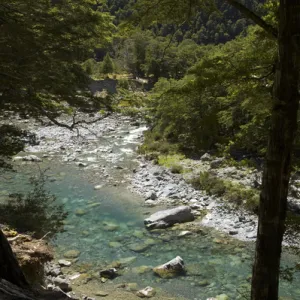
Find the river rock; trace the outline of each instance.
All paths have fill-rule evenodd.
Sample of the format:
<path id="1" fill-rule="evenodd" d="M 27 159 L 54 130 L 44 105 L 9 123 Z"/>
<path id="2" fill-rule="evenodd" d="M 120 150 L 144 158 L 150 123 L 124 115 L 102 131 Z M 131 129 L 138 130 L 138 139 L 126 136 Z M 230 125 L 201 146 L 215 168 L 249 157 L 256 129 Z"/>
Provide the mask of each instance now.
<path id="1" fill-rule="evenodd" d="M 61 259 L 61 260 L 58 261 L 58 264 L 63 267 L 67 267 L 71 265 L 71 262 L 66 260 Z"/>
<path id="2" fill-rule="evenodd" d="M 77 258 L 80 254 L 80 251 L 76 250 L 70 250 L 64 253 L 64 255 L 65 258 L 73 259 Z"/>
<path id="3" fill-rule="evenodd" d="M 205 153 L 205 154 L 201 156 L 200 160 L 205 161 L 211 161 L 212 160 L 212 156 L 208 153 Z"/>
<path id="4" fill-rule="evenodd" d="M 119 261 L 121 264 L 122 265 L 128 265 L 132 263 L 136 260 L 136 257 L 134 256 L 130 257 L 128 257 L 119 259 Z"/>
<path id="5" fill-rule="evenodd" d="M 124 245 L 122 243 L 115 241 L 111 241 L 113 242 L 109 242 L 109 246 L 112 248 L 120 248 Z"/>
<path id="6" fill-rule="evenodd" d="M 120 227 L 116 224 L 111 222 L 103 222 L 104 227 L 103 228 L 104 230 L 109 231 L 115 231 Z"/>
<path id="7" fill-rule="evenodd" d="M 171 226 L 176 223 L 180 223 L 192 221 L 194 220 L 194 215 L 193 215 L 190 207 L 188 206 L 181 206 L 174 208 L 156 212 L 146 219 L 144 221 L 145 226 L 149 229 L 158 228 L 165 228 Z"/>
<path id="8" fill-rule="evenodd" d="M 49 262 L 44 265 L 44 270 L 46 275 L 54 276 L 55 277 L 61 275 L 62 273 L 60 266 L 54 263 Z"/>
<path id="9" fill-rule="evenodd" d="M 66 278 L 62 276 L 58 276 L 58 277 L 53 278 L 53 280 L 52 280 L 54 285 L 59 287 L 62 291 L 67 292 L 71 291 L 73 289 L 70 286 L 70 281 Z"/>
<path id="10" fill-rule="evenodd" d="M 132 272 L 136 274 L 143 274 L 149 272 L 152 268 L 152 267 L 144 265 L 145 266 L 140 266 L 132 268 Z"/>
<path id="11" fill-rule="evenodd" d="M 190 231 L 181 231 L 178 236 L 179 237 L 184 237 L 185 236 L 192 235 L 192 232 Z"/>
<path id="12" fill-rule="evenodd" d="M 156 202 L 153 200 L 146 200 L 145 203 L 146 206 L 152 207 L 156 205 Z"/>
<path id="13" fill-rule="evenodd" d="M 35 155 L 27 155 L 28 156 L 24 156 L 22 159 L 23 161 L 38 162 L 42 162 L 42 159 L 38 157 Z"/>
<path id="14" fill-rule="evenodd" d="M 151 191 L 150 191 L 148 192 L 147 192 L 145 196 L 146 200 L 156 200 L 157 198 L 157 196 L 155 192 Z"/>
<path id="15" fill-rule="evenodd" d="M 158 275 L 159 277 L 164 278 L 173 278 L 179 275 L 182 275 L 186 273 L 183 260 L 180 256 L 177 256 L 177 257 L 166 263 L 157 267 L 153 268 L 154 273 Z"/>
<path id="16" fill-rule="evenodd" d="M 126 286 L 126 290 L 131 291 L 137 291 L 138 289 L 138 284 L 136 283 L 127 283 Z"/>
<path id="17" fill-rule="evenodd" d="M 210 163 L 210 167 L 213 169 L 217 168 L 221 166 L 225 159 L 226 158 L 218 158 L 214 160 Z"/>
<path id="18" fill-rule="evenodd" d="M 113 279 L 118 276 L 117 269 L 113 268 L 109 268 L 111 269 L 101 270 L 99 273 L 101 278 L 112 279 Z"/>
<path id="19" fill-rule="evenodd" d="M 94 186 L 95 191 L 96 190 L 100 190 L 99 189 L 103 188 L 103 185 L 98 185 Z"/>
<path id="20" fill-rule="evenodd" d="M 86 167 L 87 165 L 87 164 L 82 162 L 78 162 L 75 164 L 79 167 Z"/>
<path id="21" fill-rule="evenodd" d="M 86 214 L 87 212 L 83 209 L 77 209 L 75 212 L 76 215 L 78 216 L 82 216 Z"/>
<path id="22" fill-rule="evenodd" d="M 104 291 L 100 291 L 102 290 L 98 291 L 94 294 L 99 297 L 104 297 L 108 296 L 108 293 Z"/>
<path id="23" fill-rule="evenodd" d="M 139 252 L 138 253 L 146 251 L 150 246 L 151 245 L 147 244 L 133 243 L 135 244 L 131 244 L 129 245 L 129 249 L 135 252 Z"/>
<path id="24" fill-rule="evenodd" d="M 136 294 L 138 297 L 145 298 L 149 298 L 153 297 L 156 293 L 156 292 L 152 287 L 148 286 L 147 287 L 143 289 L 138 291 Z"/>
<path id="25" fill-rule="evenodd" d="M 226 294 L 223 294 L 216 296 L 216 300 L 229 300 L 229 298 Z"/>

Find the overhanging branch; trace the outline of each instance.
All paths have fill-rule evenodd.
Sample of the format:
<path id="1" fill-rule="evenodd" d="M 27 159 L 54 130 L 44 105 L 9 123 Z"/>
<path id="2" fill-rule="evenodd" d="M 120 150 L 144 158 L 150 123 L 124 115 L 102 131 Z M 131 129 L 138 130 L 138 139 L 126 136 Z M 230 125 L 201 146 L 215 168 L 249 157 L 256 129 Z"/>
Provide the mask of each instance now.
<path id="1" fill-rule="evenodd" d="M 227 2 L 231 5 L 237 9 L 243 14 L 254 22 L 275 38 L 279 37 L 278 36 L 278 32 L 277 29 L 272 26 L 264 21 L 264 20 L 252 11 L 239 2 L 235 0 L 224 0 Z"/>

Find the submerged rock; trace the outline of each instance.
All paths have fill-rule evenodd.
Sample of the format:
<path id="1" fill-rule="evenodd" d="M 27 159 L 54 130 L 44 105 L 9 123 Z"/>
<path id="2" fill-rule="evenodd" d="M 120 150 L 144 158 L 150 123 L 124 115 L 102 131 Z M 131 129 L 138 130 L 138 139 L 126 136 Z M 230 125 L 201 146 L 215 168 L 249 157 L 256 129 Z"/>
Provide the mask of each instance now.
<path id="1" fill-rule="evenodd" d="M 119 261 L 121 264 L 122 265 L 128 265 L 132 263 L 136 260 L 136 257 L 134 256 L 130 257 L 128 257 L 119 259 Z"/>
<path id="2" fill-rule="evenodd" d="M 148 272 L 153 268 L 150 266 L 142 265 L 144 266 L 140 266 L 132 268 L 132 272 L 136 274 L 143 274 Z"/>
<path id="3" fill-rule="evenodd" d="M 60 266 L 67 267 L 71 265 L 71 262 L 66 260 L 61 259 L 61 260 L 58 261 L 58 263 Z"/>
<path id="4" fill-rule="evenodd" d="M 101 270 L 99 273 L 101 278 L 112 279 L 113 279 L 118 276 L 117 269 L 113 268 L 109 268 L 111 269 Z"/>
<path id="5" fill-rule="evenodd" d="M 77 258 L 80 254 L 80 251 L 76 250 L 70 250 L 64 253 L 64 255 L 65 258 L 73 259 Z"/>
<path id="6" fill-rule="evenodd" d="M 137 291 L 138 290 L 138 286 L 137 283 L 127 283 L 126 286 L 126 290 L 131 291 Z"/>
<path id="7" fill-rule="evenodd" d="M 104 230 L 109 231 L 115 231 L 120 227 L 116 224 L 111 222 L 103 222 L 104 227 L 103 228 Z"/>
<path id="8" fill-rule="evenodd" d="M 134 244 L 129 245 L 129 249 L 135 252 L 139 252 L 138 253 L 146 251 L 149 247 L 151 245 L 147 244 L 134 243 Z"/>
<path id="9" fill-rule="evenodd" d="M 156 212 L 146 219 L 144 221 L 145 226 L 149 229 L 156 228 L 165 228 L 171 226 L 176 223 L 182 223 L 192 221 L 194 220 L 194 216 L 189 206 L 181 206 L 174 208 Z"/>
<path id="10" fill-rule="evenodd" d="M 77 209 L 75 212 L 76 215 L 78 216 L 82 216 L 86 214 L 87 212 L 85 210 L 81 209 Z"/>
<path id="11" fill-rule="evenodd" d="M 183 260 L 180 256 L 177 256 L 177 257 L 166 263 L 157 267 L 153 268 L 154 273 L 158 275 L 159 277 L 164 278 L 173 278 L 180 275 L 184 275 L 186 273 Z"/>
<path id="12" fill-rule="evenodd" d="M 111 242 L 109 242 L 109 246 L 112 248 L 120 248 L 124 245 L 122 243 L 113 241 Z"/>
<path id="13" fill-rule="evenodd" d="M 148 286 L 147 287 L 143 289 L 138 291 L 136 294 L 138 297 L 145 298 L 149 298 L 153 297 L 156 293 L 156 292 L 152 287 Z"/>
<path id="14" fill-rule="evenodd" d="M 99 290 L 101 291 L 97 291 L 95 294 L 95 295 L 100 297 L 104 297 L 108 296 L 108 293 L 104 291 Z"/>

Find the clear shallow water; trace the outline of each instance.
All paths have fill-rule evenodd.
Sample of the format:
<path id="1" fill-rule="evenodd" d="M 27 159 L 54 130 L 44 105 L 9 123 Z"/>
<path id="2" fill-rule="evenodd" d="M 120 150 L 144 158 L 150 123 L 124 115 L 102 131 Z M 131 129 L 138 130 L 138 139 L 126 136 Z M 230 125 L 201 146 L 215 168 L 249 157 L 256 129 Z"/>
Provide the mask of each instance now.
<path id="1" fill-rule="evenodd" d="M 94 190 L 93 186 L 86 181 L 83 173 L 78 173 L 78 169 L 69 166 L 65 166 L 58 169 L 52 169 L 52 174 L 60 179 L 49 184 L 49 188 L 58 196 L 59 201 L 63 202 L 69 214 L 66 220 L 65 232 L 58 234 L 53 242 L 56 248 L 56 258 L 63 258 L 64 253 L 69 250 L 76 250 L 81 251 L 75 266 L 84 266 L 84 272 L 94 273 L 116 261 L 131 257 L 136 257 L 122 272 L 122 276 L 115 279 L 113 283 L 130 282 L 135 282 L 142 286 L 149 285 L 167 292 L 174 297 L 183 297 L 187 299 L 204 299 L 223 293 L 227 294 L 231 299 L 242 299 L 243 293 L 247 293 L 250 286 L 249 279 L 251 272 L 252 251 L 253 245 L 244 243 L 230 239 L 224 235 L 206 228 L 201 232 L 185 237 L 178 237 L 180 229 L 175 230 L 171 229 L 153 232 L 145 230 L 143 224 L 144 216 L 151 211 L 138 205 L 140 199 L 123 188 L 105 187 L 99 190 Z M 184 259 L 188 271 L 187 276 L 165 280 L 157 278 L 149 268 L 138 268 L 142 266 L 155 266 L 168 261 L 178 255 Z M 296 273 L 293 282 L 282 281 L 281 288 L 281 294 L 288 297 L 287 299 L 300 299 L 299 285 L 300 281 L 299 274 Z M 25 182 L 21 174 L 16 174 L 18 182 L 13 190 L 20 188 Z M 290 260 L 291 266 L 295 258 L 285 252 L 284 261 Z M 2 191 L 4 181 L 0 185 Z M 65 175 L 60 175 L 62 171 Z M 6 183 L 6 188 L 10 187 Z"/>
<path id="2" fill-rule="evenodd" d="M 202 231 L 186 237 L 177 237 L 182 229 L 170 229 L 153 232 L 145 230 L 143 220 L 147 214 L 160 208 L 153 209 L 142 207 L 143 199 L 131 193 L 122 185 L 117 187 L 105 186 L 98 190 L 94 190 L 94 185 L 104 183 L 103 174 L 98 170 L 99 163 L 105 165 L 110 177 L 122 177 L 116 166 L 127 167 L 131 170 L 136 163 L 133 150 L 136 145 L 134 133 L 127 136 L 127 129 L 119 133 L 126 137 L 121 141 L 116 142 L 114 138 L 107 138 L 107 145 L 113 149 L 113 153 L 105 153 L 101 156 L 98 151 L 86 151 L 78 156 L 83 160 L 90 163 L 84 171 L 73 164 L 60 163 L 60 159 L 51 161 L 46 161 L 42 164 L 42 168 L 51 166 L 49 173 L 53 179 L 49 184 L 49 189 L 58 196 L 58 201 L 63 203 L 69 214 L 65 222 L 65 232 L 57 234 L 53 241 L 56 251 L 56 258 L 63 258 L 65 252 L 73 249 L 81 252 L 73 268 L 92 275 L 116 261 L 131 260 L 121 272 L 122 275 L 114 279 L 113 283 L 134 282 L 143 287 L 147 285 L 167 292 L 173 297 L 202 300 L 224 293 L 232 299 L 246 299 L 243 295 L 249 295 L 251 268 L 253 253 L 253 245 L 233 240 L 226 236 L 210 229 L 203 228 Z M 7 174 L 1 177 L 0 184 L 0 195 L 18 191 L 26 190 L 26 177 L 37 170 L 35 164 L 25 164 L 19 173 Z M 155 276 L 149 267 L 164 263 L 178 255 L 182 257 L 187 267 L 187 275 L 173 279 L 164 280 Z M 300 299 L 300 278 L 299 273 L 295 273 L 293 282 L 281 281 L 280 294 L 288 299 Z M 284 251 L 283 260 L 283 265 L 294 266 L 299 258 Z M 93 162 L 97 162 L 94 169 Z M 99 277 L 99 289 L 101 285 Z"/>

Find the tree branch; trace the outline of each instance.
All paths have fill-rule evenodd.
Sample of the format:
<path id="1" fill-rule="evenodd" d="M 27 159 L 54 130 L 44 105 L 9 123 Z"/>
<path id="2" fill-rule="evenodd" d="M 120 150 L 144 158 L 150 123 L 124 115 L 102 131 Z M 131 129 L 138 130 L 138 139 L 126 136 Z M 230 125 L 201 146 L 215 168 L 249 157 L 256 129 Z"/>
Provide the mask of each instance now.
<path id="1" fill-rule="evenodd" d="M 275 38 L 279 37 L 278 36 L 278 30 L 269 24 L 267 23 L 260 17 L 256 14 L 250 10 L 245 6 L 239 2 L 235 0 L 224 0 L 227 2 L 231 5 L 237 9 L 243 14 L 254 22 Z"/>
<path id="2" fill-rule="evenodd" d="M 52 122 L 56 125 L 60 127 L 66 128 L 72 131 L 77 126 L 83 124 L 87 124 L 87 125 L 95 123 L 106 118 L 112 114 L 112 111 L 109 111 L 97 118 L 93 120 L 89 121 L 84 120 L 80 120 L 76 121 L 75 119 L 76 115 L 76 111 L 72 118 L 72 124 L 70 125 L 67 124 L 59 121 L 54 117 L 52 116 L 50 112 L 39 106 L 35 106 L 41 113 L 41 115 L 45 116 Z"/>

